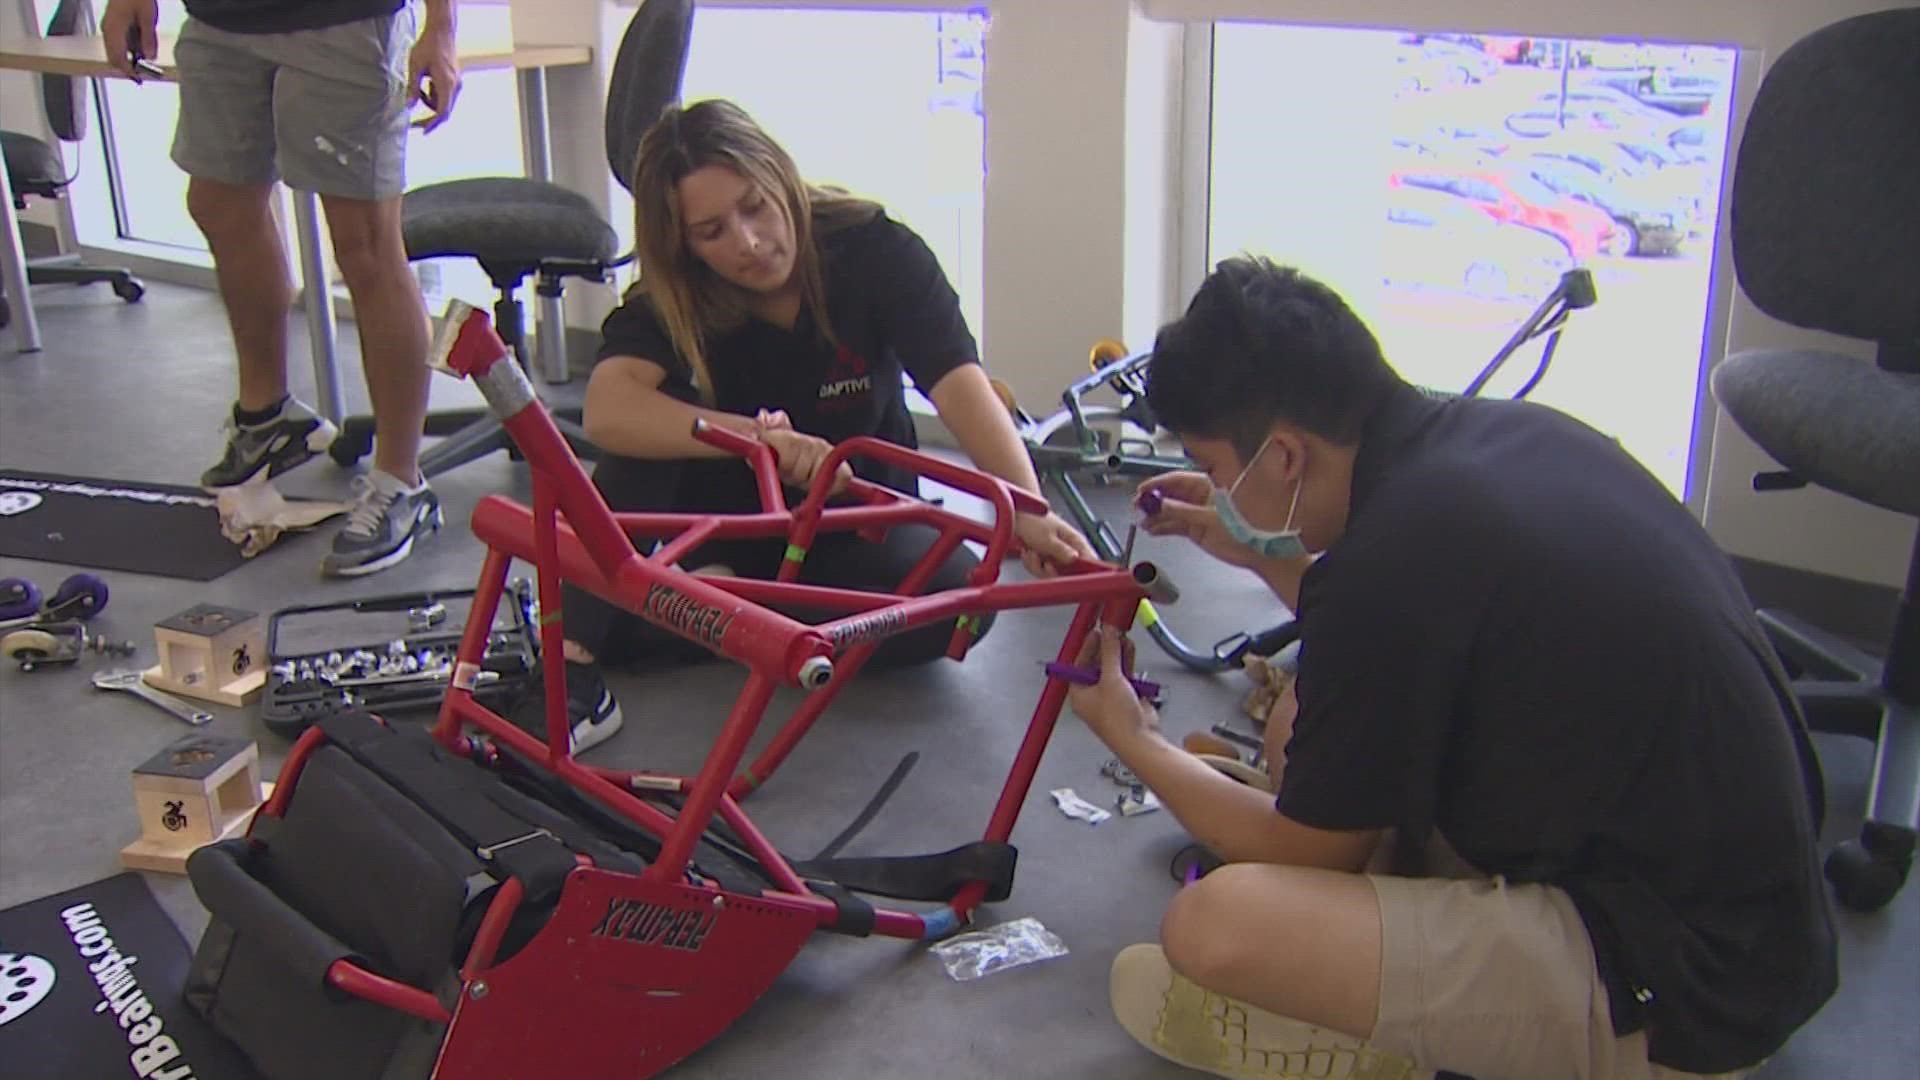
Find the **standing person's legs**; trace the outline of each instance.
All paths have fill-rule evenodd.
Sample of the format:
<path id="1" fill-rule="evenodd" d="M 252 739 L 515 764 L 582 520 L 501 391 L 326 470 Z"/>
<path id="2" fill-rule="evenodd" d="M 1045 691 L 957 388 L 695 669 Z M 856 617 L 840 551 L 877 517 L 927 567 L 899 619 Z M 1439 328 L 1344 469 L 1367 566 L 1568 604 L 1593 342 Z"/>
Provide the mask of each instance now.
<path id="1" fill-rule="evenodd" d="M 274 56 L 282 65 L 275 96 L 276 128 L 281 137 L 280 167 L 291 187 L 317 192 L 324 207 L 338 265 L 354 302 L 364 368 L 375 420 L 374 470 L 360 487 L 358 505 L 325 563 L 329 573 L 351 575 L 372 572 L 405 558 L 416 538 L 439 525 L 439 504 L 419 473 L 417 460 L 428 396 L 428 315 L 408 262 L 400 224 L 407 136 L 407 56 L 415 34 L 412 9 L 297 34 L 275 35 Z"/>
<path id="2" fill-rule="evenodd" d="M 188 211 L 208 241 L 237 354 L 239 391 L 233 411 L 233 433 L 222 459 L 200 478 L 205 487 L 240 484 L 264 468 L 275 476 L 325 449 L 336 433 L 333 425 L 287 394 L 287 315 L 293 295 L 280 228 L 269 210 L 273 184 L 278 178 L 273 108 L 276 63 L 258 53 L 249 37 L 224 33 L 189 18 L 176 45 L 181 103 L 171 158 L 189 176 Z"/>

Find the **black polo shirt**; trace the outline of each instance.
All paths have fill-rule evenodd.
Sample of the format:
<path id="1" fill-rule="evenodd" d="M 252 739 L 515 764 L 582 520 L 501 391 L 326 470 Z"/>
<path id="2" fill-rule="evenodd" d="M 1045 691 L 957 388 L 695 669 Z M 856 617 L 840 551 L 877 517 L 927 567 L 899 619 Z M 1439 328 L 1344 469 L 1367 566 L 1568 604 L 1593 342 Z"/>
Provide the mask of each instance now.
<path id="1" fill-rule="evenodd" d="M 958 297 L 931 250 L 911 228 L 884 216 L 816 238 L 821 257 L 829 322 L 838 344 L 829 343 L 804 307 L 792 331 L 752 317 L 734 331 L 714 336 L 705 347 L 717 410 L 751 416 L 761 409 L 786 411 L 796 429 L 837 443 L 853 436 L 873 436 L 907 447 L 917 447 L 913 421 L 905 402 L 902 372 L 925 394 L 956 367 L 979 362 L 977 344 L 962 315 Z M 661 390 L 685 402 L 697 401 L 691 372 L 646 297 L 634 296 L 605 320 L 599 358 L 626 356 L 654 361 L 667 371 Z M 919 494 L 913 473 L 866 460 L 853 462 L 857 475 L 908 493 Z"/>
<path id="2" fill-rule="evenodd" d="M 406 4 L 408 0 L 186 0 L 185 8 L 189 15 L 219 29 L 237 33 L 282 33 L 330 27 L 363 19 L 393 14 Z"/>
<path id="3" fill-rule="evenodd" d="M 1688 511 L 1615 443 L 1563 414 L 1535 404 L 1490 400 L 1432 401 L 1409 389 L 1390 398 L 1364 429 L 1347 530 L 1302 582 L 1299 705 L 1278 810 L 1306 825 L 1335 830 L 1396 827 L 1424 837 L 1434 827 L 1480 872 L 1564 887 L 1587 924 L 1619 1034 L 1646 1029 L 1653 1062 L 1692 1073 L 1749 1067 L 1772 1052 L 1835 991 L 1836 946 L 1815 850 L 1822 781 L 1800 714 L 1730 563 Z"/>

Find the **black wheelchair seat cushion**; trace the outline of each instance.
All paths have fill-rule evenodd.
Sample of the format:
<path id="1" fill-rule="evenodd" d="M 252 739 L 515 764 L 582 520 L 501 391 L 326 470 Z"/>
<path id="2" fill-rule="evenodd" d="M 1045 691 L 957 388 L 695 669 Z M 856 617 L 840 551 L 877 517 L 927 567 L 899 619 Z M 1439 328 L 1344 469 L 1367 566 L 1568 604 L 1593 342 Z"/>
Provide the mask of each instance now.
<path id="1" fill-rule="evenodd" d="M 409 800 L 384 784 L 337 747 L 322 746 L 309 757 L 283 820 L 261 819 L 252 845 L 245 841 L 198 850 L 188 865 L 197 893 L 213 915 L 189 976 L 186 999 L 272 1080 L 389 1080 L 426 1074 L 416 1066 L 439 1045 L 439 1026 L 338 993 L 324 982 L 328 945 L 375 973 L 440 995 L 445 1004 L 454 981 L 451 959 L 476 883 L 490 884 L 480 860 Z"/>
<path id="2" fill-rule="evenodd" d="M 615 233 L 585 196 L 554 184 L 518 178 L 470 178 L 423 186 L 407 192 L 402 202 L 403 235 L 410 260 L 464 255 L 494 266 L 530 268 L 545 260 L 591 261 L 612 259 L 618 246 Z"/>
<path id="3" fill-rule="evenodd" d="M 1867 360 L 1812 350 L 1753 350 L 1730 356 L 1712 372 L 1713 393 L 1741 429 L 1779 463 L 1809 482 L 1895 512 L 1920 515 L 1920 375 L 1889 371 Z"/>

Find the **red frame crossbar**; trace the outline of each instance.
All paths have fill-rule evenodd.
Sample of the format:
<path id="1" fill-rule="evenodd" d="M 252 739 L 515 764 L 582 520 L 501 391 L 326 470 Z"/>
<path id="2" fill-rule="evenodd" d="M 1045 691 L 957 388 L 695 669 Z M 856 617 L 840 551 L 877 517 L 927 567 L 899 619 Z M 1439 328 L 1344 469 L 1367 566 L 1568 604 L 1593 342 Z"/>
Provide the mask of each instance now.
<path id="1" fill-rule="evenodd" d="M 883 639 L 930 623 L 962 617 L 948 653 L 963 657 L 974 638 L 967 615 L 1073 603 L 1078 608 L 1054 659 L 1073 663 L 1097 618 L 1126 631 L 1154 576 L 1083 559 L 1050 579 L 1001 584 L 1000 568 L 1019 548 L 1013 530 L 1016 512 L 1045 513 L 1045 502 L 994 477 L 879 440 L 855 437 L 834 448 L 799 507 L 786 507 L 773 451 L 757 439 L 696 421 L 695 437 L 744 458 L 754 473 L 763 508 L 752 515 L 613 514 L 481 312 L 467 308 L 457 332 L 440 341 L 435 366 L 476 382 L 532 467 L 533 506 L 489 495 L 474 508 L 471 527 L 488 549 L 433 737 L 461 754 L 481 750 L 469 730 L 536 760 L 577 789 L 662 840 L 662 851 L 641 876 L 647 882 L 725 891 L 688 870 L 697 842 L 716 816 L 726 823 L 777 884 L 756 898 L 810 913 L 817 929 L 837 924 L 839 907 L 807 884 L 744 812 L 739 801 L 767 780 Z M 542 655 L 562 655 L 561 584 L 568 581 L 746 666 L 749 675 L 699 771 L 692 777 L 592 767 L 571 757 L 563 664 L 547 663 L 544 687 L 548 737 L 542 742 L 477 701 L 472 693 L 513 558 L 537 567 Z M 906 523 L 932 526 L 938 537 L 892 594 L 800 584 L 796 579 L 809 547 L 823 534 L 853 531 L 872 538 Z M 1064 702 L 1068 683 L 1048 677 L 982 837 L 989 842 L 1007 842 Z M 862 458 L 897 466 L 980 497 L 994 508 L 992 523 L 982 523 L 857 478 L 829 505 L 837 465 Z M 708 539 L 785 537 L 789 551 L 775 580 L 699 577 L 679 569 L 677 560 Z M 966 923 L 988 887 L 974 881 L 943 906 L 922 913 L 877 907 L 872 932 L 907 939 L 938 939 Z M 447 1016 L 430 996 L 340 961 L 328 975 L 337 988 L 426 1019 Z M 496 893 L 461 973 L 470 982 L 486 974 L 522 891 L 511 882 Z M 741 760 L 778 685 L 803 687 L 811 692 L 757 758 L 743 768 Z M 922 595 L 936 570 L 960 543 L 984 544 L 984 556 L 964 587 Z M 325 739 L 316 728 L 295 744 L 265 814 L 283 815 L 304 761 Z M 839 613 L 828 621 L 808 626 L 769 608 L 772 604 Z M 673 792 L 683 801 L 674 815 L 635 794 Z M 640 555 L 635 540 L 663 540 L 651 556 Z"/>

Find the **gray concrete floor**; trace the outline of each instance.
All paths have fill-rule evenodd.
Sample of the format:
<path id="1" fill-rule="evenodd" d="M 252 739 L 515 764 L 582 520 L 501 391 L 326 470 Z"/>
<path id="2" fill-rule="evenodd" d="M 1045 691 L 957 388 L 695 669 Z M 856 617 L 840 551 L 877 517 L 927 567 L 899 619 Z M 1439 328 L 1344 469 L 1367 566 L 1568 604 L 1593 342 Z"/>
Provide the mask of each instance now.
<path id="1" fill-rule="evenodd" d="M 1033 915 L 1066 941 L 1070 955 L 970 983 L 954 983 L 918 945 L 820 935 L 753 1010 L 675 1076 L 907 1077 L 963 1075 L 1138 1078 L 1189 1075 L 1138 1049 L 1113 1023 L 1106 1002 L 1106 967 L 1118 948 L 1151 938 L 1174 885 L 1165 868 L 1184 836 L 1166 813 L 1087 826 L 1061 817 L 1045 792 L 1064 785 L 1106 802 L 1116 790 L 1099 775 L 1100 746 L 1069 716 L 1055 733 L 1014 836 L 1023 856 L 1013 898 L 982 913 L 981 925 Z M 862 677 L 747 808 L 783 850 L 810 852 L 842 828 L 903 753 L 920 751 L 920 768 L 847 854 L 899 854 L 943 849 L 978 837 L 1042 683 L 1036 664 L 1057 649 L 1065 611 L 1010 613 L 966 663 Z M 141 306 L 123 306 L 101 289 L 37 289 L 47 349 L 33 356 L 0 350 L 0 462 L 16 468 L 189 485 L 218 452 L 221 420 L 232 393 L 231 349 L 218 299 L 205 293 L 156 285 Z M 91 691 L 82 671 L 17 672 L 0 671 L 0 908 L 117 873 L 117 851 L 137 833 L 127 772 L 181 732 L 177 722 L 139 701 Z M 464 523 L 476 499 L 492 491 L 527 497 L 525 470 L 496 455 L 437 480 L 451 527 L 400 568 L 351 584 L 323 581 L 317 571 L 327 532 L 286 539 L 256 560 L 209 584 L 108 572 L 113 599 L 100 627 L 149 645 L 151 623 L 203 600 L 262 610 L 392 592 L 471 586 L 481 552 Z M 1770 1080 L 1910 1080 L 1920 1056 L 1920 889 L 1911 889 L 1877 916 L 1840 915 L 1844 965 L 1840 995 L 1764 1070 Z M 711 665 L 659 674 L 616 673 L 610 680 L 628 718 L 626 729 L 592 756 L 600 765 L 692 771 L 740 682 L 737 670 Z M 1193 640 L 1207 642 L 1276 613 L 1264 596 L 1179 551 L 1141 549 L 1175 572 L 1187 598 L 1168 614 Z M 1176 734 L 1236 718 L 1242 678 L 1192 676 L 1148 648 L 1142 654 L 1171 690 L 1166 723 Z M 1870 756 L 1866 745 L 1820 737 L 1834 811 L 1830 841 L 1856 830 Z M 184 879 L 151 874 L 148 881 L 191 941 L 207 920 Z M 322 459 L 282 478 L 287 494 L 342 496 L 349 475 Z M 216 708 L 215 730 L 256 739 L 271 770 L 286 748 L 247 711 Z M 0 576 L 27 576 L 51 588 L 70 568 L 0 558 Z M 311 393 L 302 331 L 294 324 L 296 393 Z M 470 401 L 469 389 L 435 378 L 436 405 Z M 353 405 L 365 405 L 354 362 L 345 377 Z"/>

